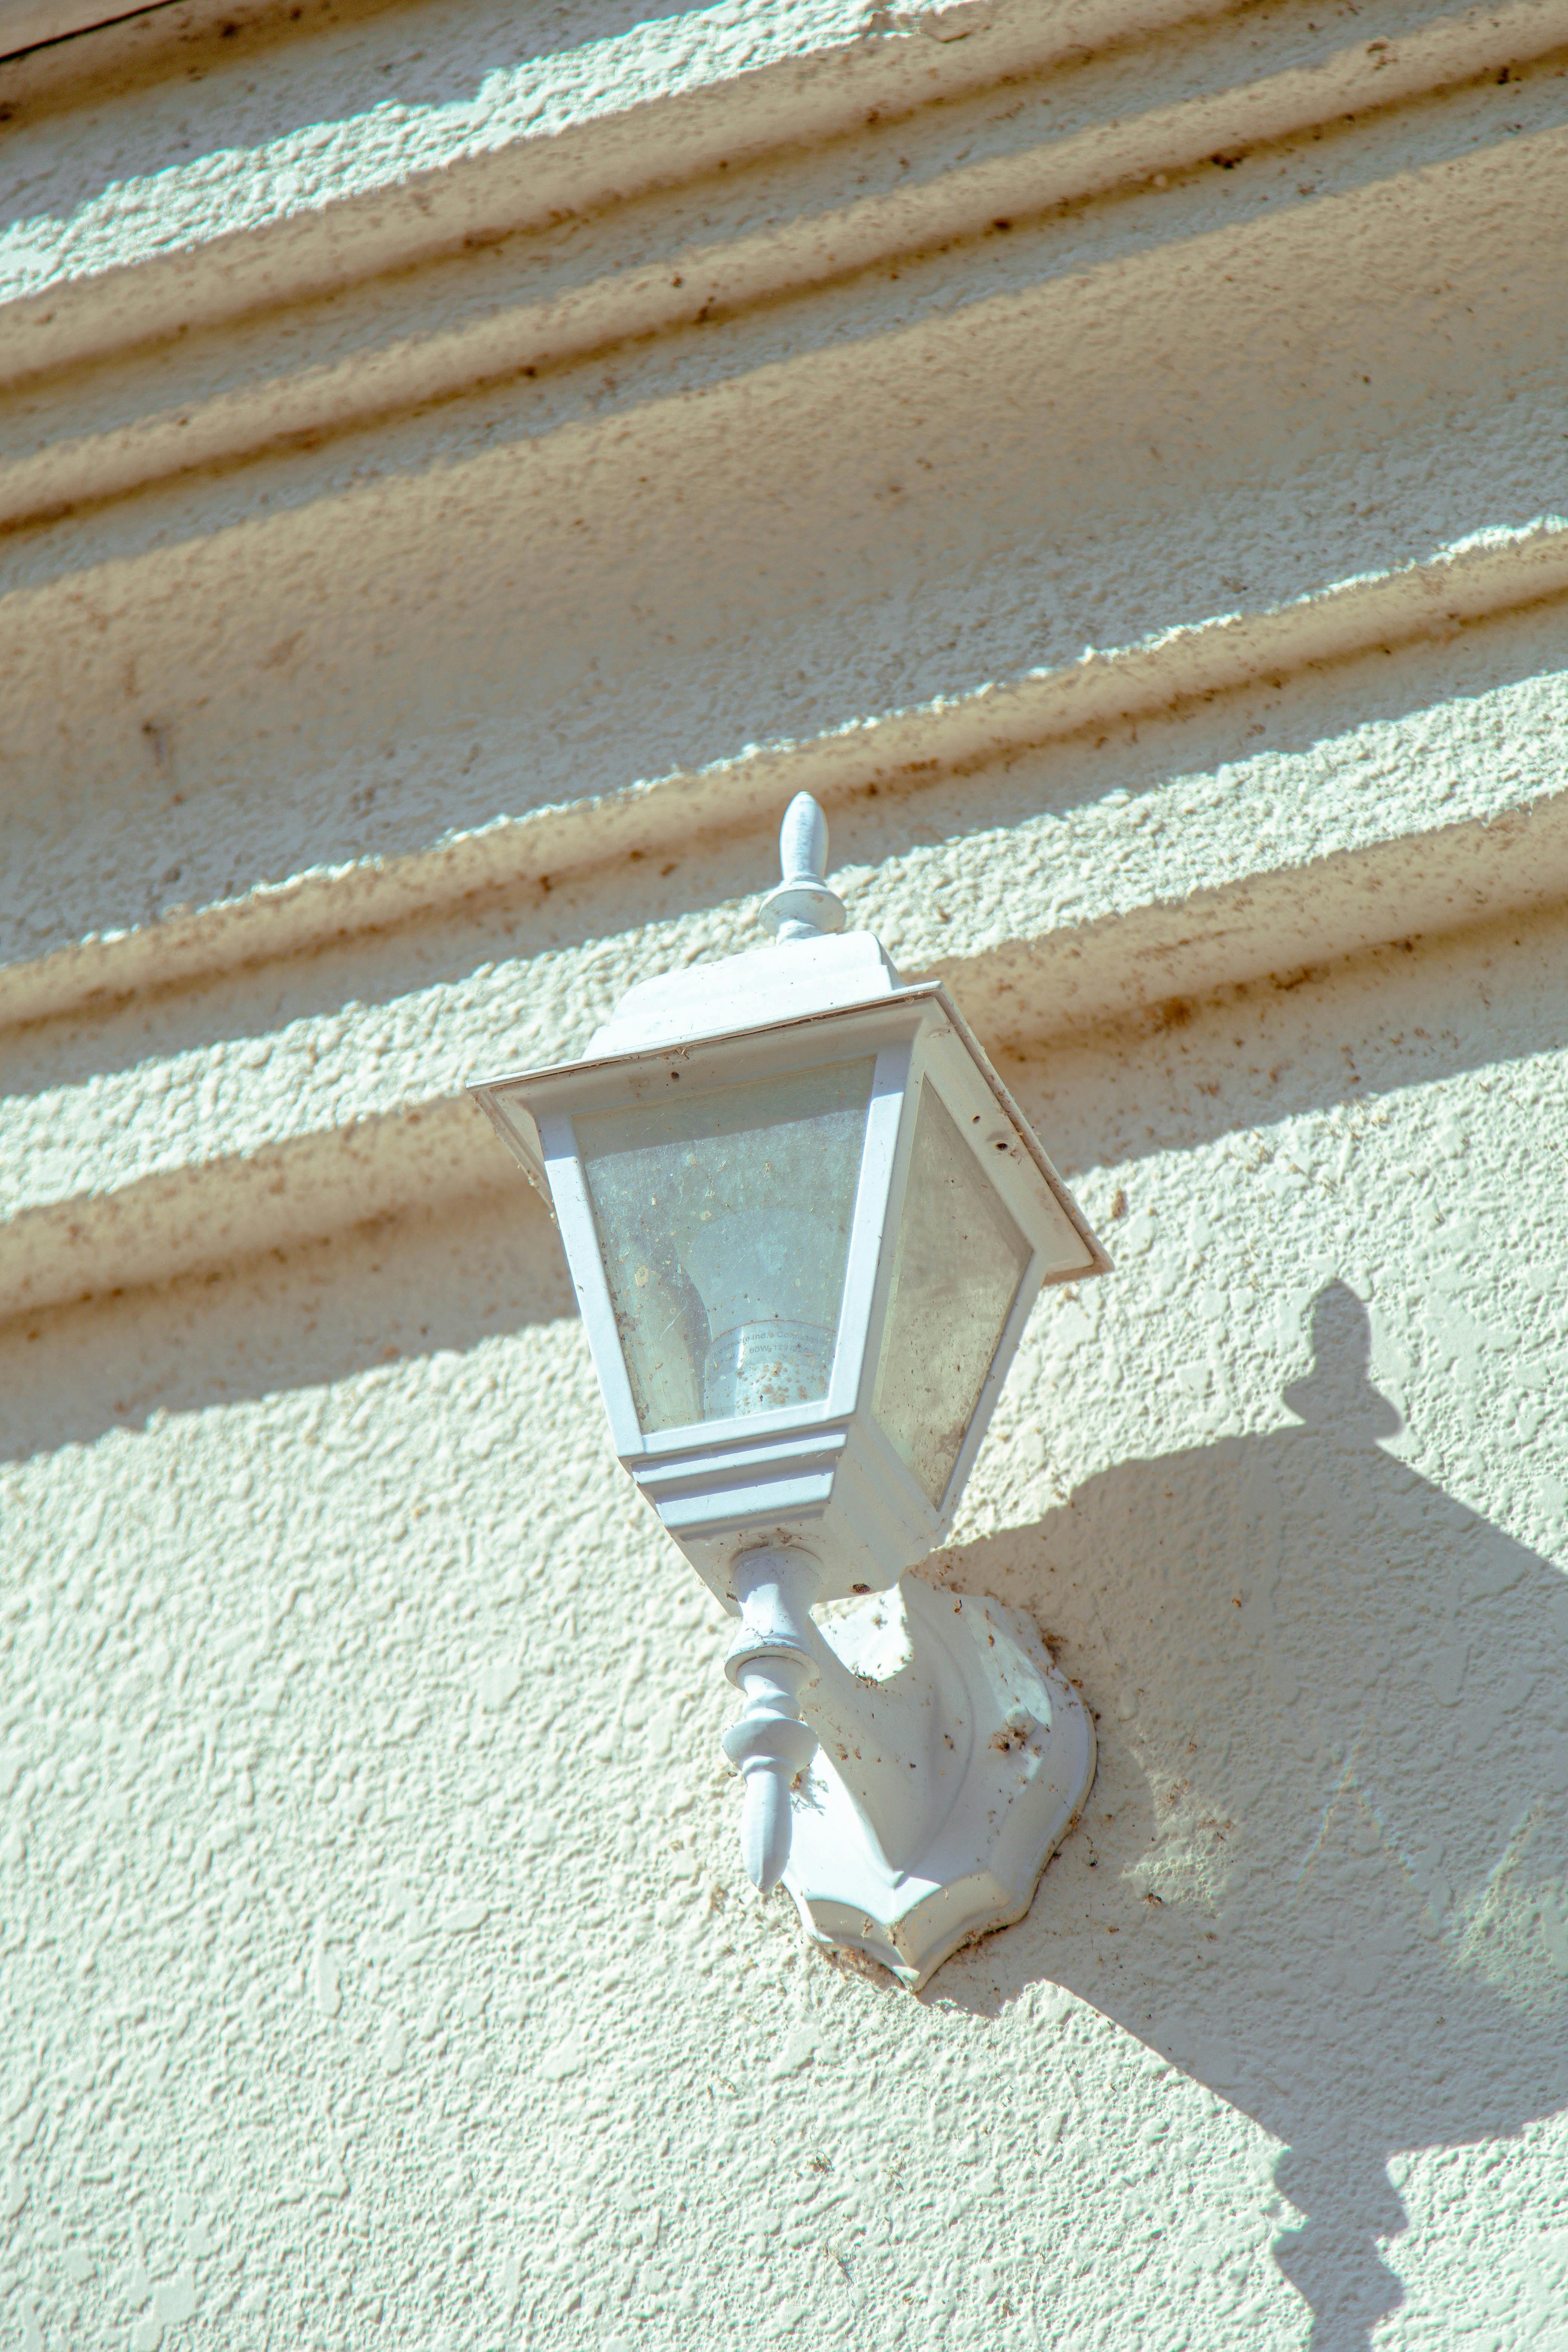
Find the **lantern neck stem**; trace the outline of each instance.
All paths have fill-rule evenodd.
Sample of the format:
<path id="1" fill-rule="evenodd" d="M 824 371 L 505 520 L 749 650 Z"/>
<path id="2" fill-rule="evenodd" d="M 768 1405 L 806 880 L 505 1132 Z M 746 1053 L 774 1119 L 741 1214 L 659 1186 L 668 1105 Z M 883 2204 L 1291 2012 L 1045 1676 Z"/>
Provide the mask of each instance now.
<path id="1" fill-rule="evenodd" d="M 904 1867 L 930 1835 L 934 1789 L 948 1764 L 962 1766 L 953 1734 L 963 1730 L 962 1715 L 943 1738 L 951 1711 L 942 1701 L 941 1660 L 915 1652 L 889 1679 L 879 1682 L 849 1670 L 830 1645 L 810 1612 L 823 1578 L 818 1561 L 802 1549 L 765 1549 L 742 1554 L 731 1572 L 742 1620 L 725 1662 L 725 1672 L 742 1692 L 746 1706 L 721 1743 L 726 1757 L 745 1779 L 741 1848 L 749 1876 L 766 1894 L 787 1869 L 792 1840 L 794 1791 L 806 1778 L 818 1745 L 822 1745 L 868 1840 L 893 1870 Z M 885 1597 L 889 1615 L 905 1614 L 900 1591 Z"/>

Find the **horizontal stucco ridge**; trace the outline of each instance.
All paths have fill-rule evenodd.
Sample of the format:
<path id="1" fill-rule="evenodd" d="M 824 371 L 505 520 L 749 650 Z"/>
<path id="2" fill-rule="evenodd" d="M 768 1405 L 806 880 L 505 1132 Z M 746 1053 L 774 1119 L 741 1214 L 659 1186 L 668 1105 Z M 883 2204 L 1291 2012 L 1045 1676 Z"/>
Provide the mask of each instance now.
<path id="1" fill-rule="evenodd" d="M 1568 895 L 1568 793 L 1525 806 L 1255 874 L 1221 887 L 947 957 L 921 976 L 942 979 L 992 1051 L 1014 1050 L 1191 1011 L 1193 1001 L 1268 979 L 1294 985 L 1305 975 L 1397 943 L 1408 948 L 1520 919 L 1557 919 Z M 545 1220 L 466 1095 L 445 1092 L 226 1153 L 214 1152 L 65 1199 L 34 1202 L 0 1223 L 0 1318 L 15 1317 L 179 1276 L 205 1274 L 414 1209 L 511 1187 L 542 1243 Z"/>
<path id="2" fill-rule="evenodd" d="M 1247 11 L 1247 48 L 1230 18 L 1194 9 L 1113 10 L 1036 28 L 1032 53 L 1014 20 L 985 79 L 946 76 L 921 106 L 913 89 L 861 86 L 863 42 L 830 86 L 797 72 L 786 101 L 757 67 L 752 168 L 769 174 L 763 226 L 746 224 L 740 170 L 726 183 L 726 206 L 741 223 L 719 230 L 670 201 L 712 175 L 711 139 L 680 133 L 678 177 L 658 128 L 643 125 L 641 164 L 624 153 L 613 194 L 567 152 L 520 170 L 513 146 L 449 163 L 434 191 L 408 185 L 415 226 L 399 246 L 382 194 L 363 238 L 356 226 L 363 194 L 96 273 L 0 305 L 12 389 L 0 465 L 0 524 L 14 526 L 443 400 L 530 370 L 557 369 L 984 235 L 996 224 L 1056 214 L 1213 161 L 1398 109 L 1568 45 L 1568 0 L 1531 0 L 1423 19 L 1418 0 L 1370 41 L 1308 28 L 1280 8 Z M 1002 134 L 999 152 L 921 159 L 910 183 L 856 193 L 860 150 L 901 143 L 917 115 L 939 134 L 956 100 L 995 99 L 1013 79 L 1091 72 L 1099 59 L 1110 78 L 1076 129 L 1040 123 L 1041 135 Z M 444 282 L 471 265 L 472 250 L 593 211 L 595 252 L 644 210 L 658 190 L 637 261 L 468 302 Z M 1191 93 L 1162 106 L 1126 108 L 1127 76 L 1146 47 L 1151 87 L 1169 86 L 1171 43 L 1186 44 Z M 248 315 L 256 349 L 237 382 L 205 346 Z M 748 115 L 744 106 L 715 127 L 744 164 Z"/>
<path id="3" fill-rule="evenodd" d="M 5 326 L 5 378 L 118 352 L 148 340 L 312 297 L 493 238 L 622 204 L 776 152 L 831 140 L 877 120 L 1229 13 L 1235 0 L 1084 0 L 1045 16 L 1025 0 L 901 12 L 842 0 L 797 0 L 760 23 L 754 11 L 681 9 L 608 40 L 491 65 L 517 37 L 503 5 L 474 12 L 481 92 L 471 104 L 363 109 L 333 124 L 310 120 L 256 150 L 244 190 L 236 184 L 236 155 L 120 164 L 121 177 L 65 218 L 15 219 L 0 236 L 0 320 Z M 29 59 L 0 60 L 0 100 L 26 120 Z M 320 145 L 324 129 L 336 132 L 333 173 L 324 184 L 293 167 Z M 100 84 L 86 78 L 67 98 L 84 107 L 115 98 L 112 51 Z M 131 206 L 145 225 L 128 240 L 116 215 Z M 113 44 L 127 28 L 110 26 L 96 37 Z M 136 203 L 143 184 L 163 202 Z"/>
<path id="4" fill-rule="evenodd" d="M 411 854 L 310 871 L 206 907 L 174 910 L 146 925 L 96 936 L 0 970 L 0 1030 L 62 1017 L 119 998 L 184 985 L 309 951 L 348 936 L 395 930 L 474 898 L 677 849 L 702 833 L 748 829 L 756 814 L 807 790 L 829 807 L 873 787 L 882 792 L 918 791 L 940 772 L 963 772 L 1052 740 L 1353 656 L 1372 646 L 1415 642 L 1568 593 L 1568 518 L 1544 515 L 1523 528 L 1489 530 L 1420 563 L 1338 583 L 1273 608 L 1231 614 L 1173 628 L 1143 645 L 1086 651 L 1077 662 L 990 683 L 977 691 L 881 714 L 805 740 L 759 744 L 707 768 L 630 782 L 623 789 L 498 820 Z"/>

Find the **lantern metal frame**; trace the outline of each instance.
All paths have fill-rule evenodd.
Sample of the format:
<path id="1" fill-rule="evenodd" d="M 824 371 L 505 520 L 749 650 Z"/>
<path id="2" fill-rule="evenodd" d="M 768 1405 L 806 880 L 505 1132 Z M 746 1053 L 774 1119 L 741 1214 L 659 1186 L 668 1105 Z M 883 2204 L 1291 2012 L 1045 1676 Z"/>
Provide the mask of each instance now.
<path id="1" fill-rule="evenodd" d="M 806 1542 L 824 1569 L 823 1601 L 888 1585 L 940 1543 L 949 1528 L 1039 1288 L 1104 1271 L 1107 1256 L 943 987 L 929 982 L 779 1024 L 478 1081 L 470 1088 L 510 1150 L 553 1202 L 617 1454 L 684 1552 L 727 1608 L 735 1606 L 733 1563 L 742 1539 Z M 874 1055 L 875 1064 L 827 1395 L 809 1403 L 645 1433 L 634 1400 L 573 1122 L 583 1114 L 647 1103 L 674 1086 L 687 1094 Z M 873 1400 L 891 1293 L 893 1260 L 923 1087 L 930 1086 L 1031 1250 L 942 1496 L 934 1504 L 876 1419 Z"/>

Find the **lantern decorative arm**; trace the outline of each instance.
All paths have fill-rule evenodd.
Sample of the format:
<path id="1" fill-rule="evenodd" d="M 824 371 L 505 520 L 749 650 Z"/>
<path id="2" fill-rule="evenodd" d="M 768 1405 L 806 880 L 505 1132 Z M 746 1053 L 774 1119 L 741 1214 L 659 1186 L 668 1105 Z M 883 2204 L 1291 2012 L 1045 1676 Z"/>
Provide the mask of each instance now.
<path id="1" fill-rule="evenodd" d="M 819 804 L 808 793 L 797 793 L 785 813 L 780 831 L 781 883 L 762 901 L 761 920 L 782 941 L 816 939 L 842 931 L 847 919 L 842 898 L 825 882 L 829 835 L 826 818 Z"/>
<path id="2" fill-rule="evenodd" d="M 881 1864 L 897 1876 L 912 1868 L 961 1801 L 983 1725 L 993 1766 L 1016 1751 L 1026 1772 L 1042 1757 L 1055 1708 L 1030 1660 L 1018 1660 L 1006 1628 L 990 1618 L 977 1622 L 963 1599 L 930 1593 L 876 1596 L 860 1612 L 877 1625 L 901 1613 L 907 1649 L 891 1674 L 856 1672 L 840 1658 L 810 1612 L 822 1580 L 819 1562 L 804 1550 L 765 1549 L 741 1554 L 732 1570 L 741 1621 L 724 1665 L 747 1704 L 720 1744 L 745 1782 L 741 1833 L 742 1859 L 753 1884 L 767 1894 L 789 1868 L 796 1804 L 809 1796 L 818 1748 L 825 1750 L 838 1791 Z M 990 1669 L 1011 1659 L 1022 1678 L 1003 1691 Z"/>
<path id="3" fill-rule="evenodd" d="M 1076 1817 L 1093 1774 L 1093 1729 L 1079 1697 L 1056 1672 L 1027 1622 L 992 1601 L 935 1590 L 911 1577 L 854 1605 L 834 1622 L 837 1650 L 810 1610 L 823 1577 L 809 1551 L 744 1551 L 732 1565 L 741 1622 L 723 1667 L 746 1701 L 721 1746 L 746 1783 L 741 1813 L 741 1859 L 763 1895 L 784 1877 L 811 1885 L 811 1916 L 826 1943 L 854 1943 L 913 1986 L 967 1931 L 1026 1911 L 1043 1862 Z"/>

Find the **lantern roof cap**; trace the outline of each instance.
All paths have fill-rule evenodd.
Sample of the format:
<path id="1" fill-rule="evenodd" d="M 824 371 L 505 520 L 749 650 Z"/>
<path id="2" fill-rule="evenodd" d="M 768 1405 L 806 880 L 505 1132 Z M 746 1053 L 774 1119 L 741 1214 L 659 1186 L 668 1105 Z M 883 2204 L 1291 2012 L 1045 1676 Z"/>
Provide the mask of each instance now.
<path id="1" fill-rule="evenodd" d="M 844 903 L 825 880 L 829 835 L 826 816 L 814 797 L 797 793 L 785 813 L 780 833 L 781 883 L 763 900 L 759 918 L 775 938 L 767 947 L 651 978 L 634 986 L 588 1043 L 589 1058 L 677 1045 L 848 1008 L 890 995 L 901 982 L 877 938 L 866 930 L 844 930 Z"/>
<path id="2" fill-rule="evenodd" d="M 874 934 L 862 930 L 782 941 L 712 962 L 700 963 L 638 982 L 623 997 L 585 1048 L 589 1059 L 686 1043 L 717 1034 L 765 1027 L 889 997 L 901 986 L 899 975 Z"/>

